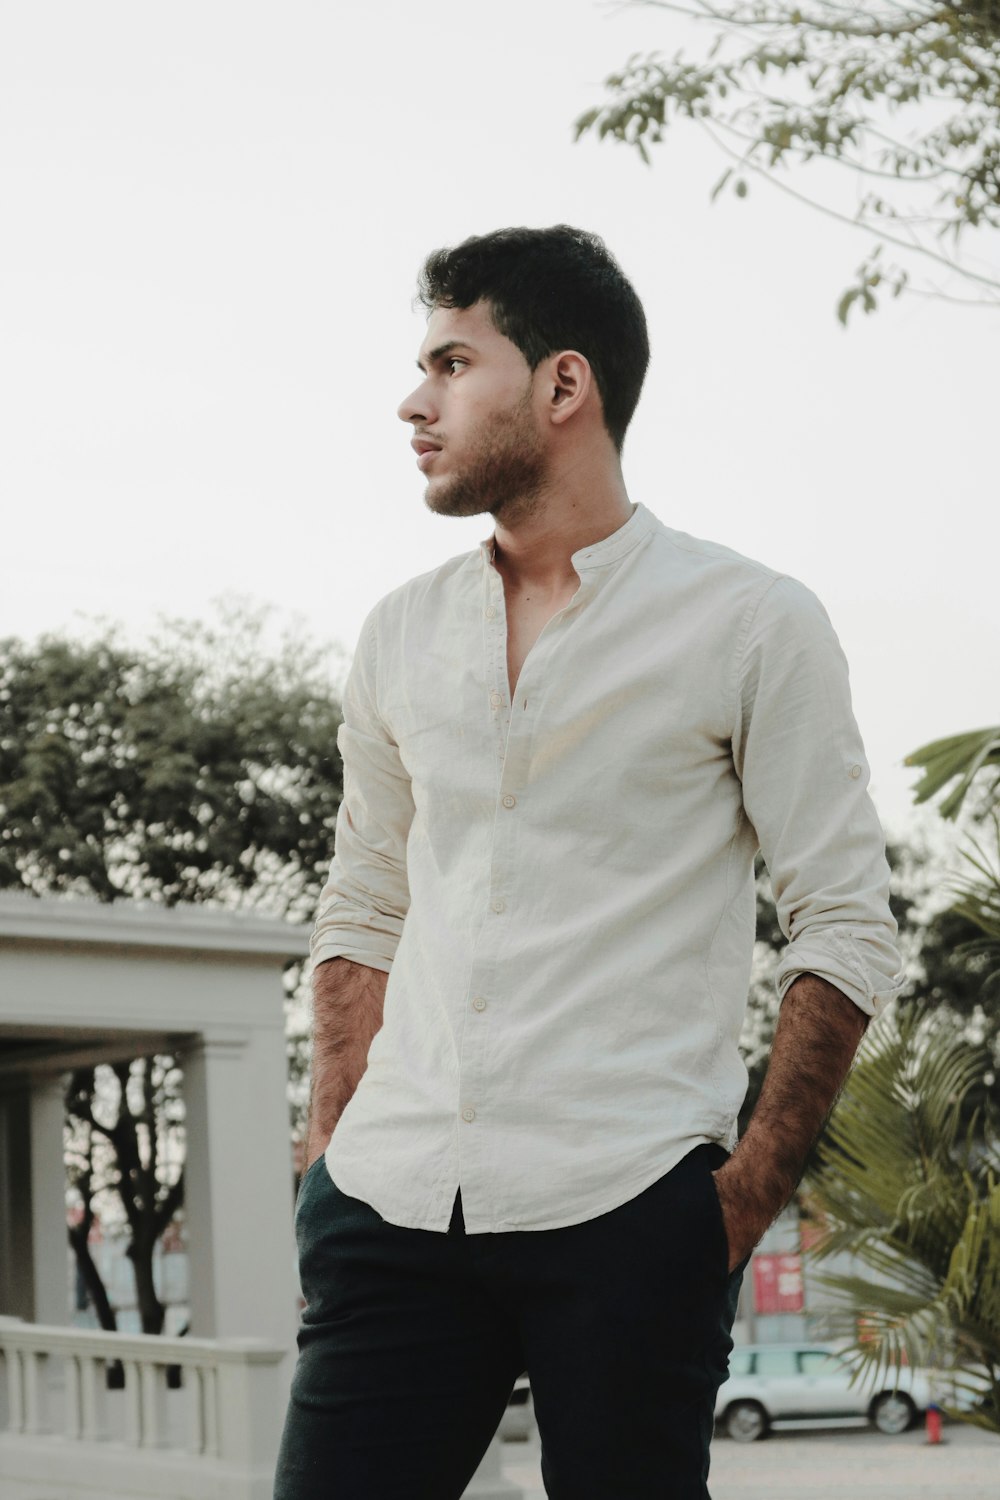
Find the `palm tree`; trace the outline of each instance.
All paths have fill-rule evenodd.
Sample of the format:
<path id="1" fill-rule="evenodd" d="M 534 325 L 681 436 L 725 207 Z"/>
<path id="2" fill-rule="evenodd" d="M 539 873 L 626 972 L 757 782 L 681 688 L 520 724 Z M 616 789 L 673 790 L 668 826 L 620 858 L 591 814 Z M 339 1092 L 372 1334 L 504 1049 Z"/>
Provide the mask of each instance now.
<path id="1" fill-rule="evenodd" d="M 989 1053 L 955 1030 L 951 1017 L 918 1004 L 893 1008 L 873 1026 L 818 1150 L 809 1177 L 809 1206 L 821 1232 L 811 1254 L 821 1262 L 845 1250 L 865 1274 L 824 1274 L 821 1279 L 841 1300 L 841 1326 L 851 1334 L 854 1358 L 862 1375 L 885 1371 L 906 1362 L 949 1367 L 961 1404 L 954 1414 L 1000 1434 L 1000 1146 L 989 1115 L 988 1092 L 994 1081 L 994 1065 Z M 956 880 L 957 910 L 974 922 L 984 935 L 961 951 L 1000 953 L 1000 773 L 984 786 L 990 771 L 1000 765 L 1000 726 L 931 743 L 906 759 L 925 770 L 914 794 L 922 802 L 955 782 L 940 808 L 943 816 L 955 819 L 974 781 L 982 790 L 974 816 L 980 829 L 992 824 L 997 856 L 983 838 L 971 837 L 964 856 L 969 869 Z M 986 978 L 983 994 L 1000 975 L 1000 968 Z"/>
<path id="2" fill-rule="evenodd" d="M 898 1007 L 873 1028 L 817 1152 L 808 1185 L 808 1205 L 821 1233 L 811 1253 L 820 1262 L 838 1252 L 849 1251 L 859 1269 L 854 1275 L 824 1273 L 821 1281 L 841 1299 L 840 1328 L 852 1336 L 854 1357 L 862 1375 L 896 1369 L 903 1363 L 951 1368 L 956 1390 L 973 1398 L 975 1405 L 958 1413 L 1000 1434 L 1000 1148 L 986 1121 L 974 1118 L 970 1127 L 963 1107 L 989 1063 L 982 1051 L 955 1032 L 945 1017 L 914 1007 Z"/>

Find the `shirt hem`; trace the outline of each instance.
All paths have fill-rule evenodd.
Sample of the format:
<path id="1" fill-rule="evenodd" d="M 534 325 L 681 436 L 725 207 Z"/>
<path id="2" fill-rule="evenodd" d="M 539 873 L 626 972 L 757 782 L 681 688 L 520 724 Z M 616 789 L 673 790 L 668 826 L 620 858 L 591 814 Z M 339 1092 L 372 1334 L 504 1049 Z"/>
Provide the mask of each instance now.
<path id="1" fill-rule="evenodd" d="M 578 1201 L 557 1217 L 540 1219 L 530 1215 L 514 1218 L 482 1219 L 471 1213 L 463 1198 L 463 1216 L 467 1233 L 495 1233 L 532 1232 L 564 1228 L 587 1222 L 612 1212 L 639 1195 L 674 1168 L 695 1148 L 704 1144 L 718 1144 L 728 1151 L 732 1149 L 730 1131 L 722 1135 L 694 1134 L 685 1137 L 672 1149 L 633 1177 L 616 1181 L 614 1190 L 595 1201 Z M 331 1177 L 342 1192 L 366 1203 L 386 1222 L 397 1227 L 447 1233 L 458 1183 L 448 1196 L 444 1208 L 430 1215 L 415 1215 L 390 1210 L 379 1191 L 370 1192 L 351 1175 L 350 1166 L 344 1171 L 333 1162 L 334 1136 L 327 1151 L 327 1166 Z"/>

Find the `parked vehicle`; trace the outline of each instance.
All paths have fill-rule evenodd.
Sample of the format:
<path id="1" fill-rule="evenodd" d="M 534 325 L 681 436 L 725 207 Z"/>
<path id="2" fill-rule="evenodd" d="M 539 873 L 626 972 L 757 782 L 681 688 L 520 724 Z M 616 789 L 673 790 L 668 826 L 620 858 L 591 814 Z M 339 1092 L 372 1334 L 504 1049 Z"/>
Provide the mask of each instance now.
<path id="1" fill-rule="evenodd" d="M 906 1431 L 933 1398 L 925 1374 L 904 1367 L 874 1387 L 861 1377 L 852 1385 L 852 1369 L 832 1345 L 804 1343 L 742 1346 L 735 1349 L 730 1358 L 730 1379 L 720 1388 L 716 1405 L 716 1425 L 736 1441 L 749 1442 L 765 1437 L 769 1430 L 870 1421 L 883 1434 L 897 1434 Z"/>

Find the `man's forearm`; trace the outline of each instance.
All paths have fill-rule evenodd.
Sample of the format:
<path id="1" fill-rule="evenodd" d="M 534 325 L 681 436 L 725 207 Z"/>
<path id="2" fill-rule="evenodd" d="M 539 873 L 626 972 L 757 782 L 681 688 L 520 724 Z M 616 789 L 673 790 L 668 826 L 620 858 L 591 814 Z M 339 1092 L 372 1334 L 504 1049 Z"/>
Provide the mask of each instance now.
<path id="1" fill-rule="evenodd" d="M 382 1025 L 387 973 L 338 957 L 318 964 L 313 977 L 313 1047 L 309 1123 L 307 1137 L 306 1166 L 310 1165 L 325 1149 L 342 1112 L 353 1095 L 366 1068 L 370 1043 Z"/>
<path id="2" fill-rule="evenodd" d="M 746 1131 L 729 1161 L 714 1174 L 729 1237 L 731 1270 L 750 1251 L 794 1193 L 811 1146 L 819 1134 L 849 1070 L 869 1019 L 838 988 L 810 974 L 800 976 L 789 989 L 782 1004 L 764 1085 Z"/>

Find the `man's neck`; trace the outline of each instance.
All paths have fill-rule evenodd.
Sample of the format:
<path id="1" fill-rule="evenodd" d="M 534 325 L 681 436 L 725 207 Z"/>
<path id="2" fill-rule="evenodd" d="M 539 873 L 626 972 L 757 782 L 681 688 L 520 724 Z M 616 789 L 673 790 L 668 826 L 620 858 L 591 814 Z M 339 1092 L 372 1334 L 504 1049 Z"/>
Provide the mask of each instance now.
<path id="1" fill-rule="evenodd" d="M 577 577 L 570 558 L 577 552 L 612 535 L 627 522 L 635 510 L 628 497 L 619 468 L 615 472 L 588 476 L 579 471 L 566 483 L 553 484 L 530 514 L 518 517 L 512 525 L 505 524 L 501 513 L 496 520 L 494 561 L 507 583 L 518 591 L 530 589 L 536 594 L 555 594 Z"/>

